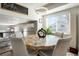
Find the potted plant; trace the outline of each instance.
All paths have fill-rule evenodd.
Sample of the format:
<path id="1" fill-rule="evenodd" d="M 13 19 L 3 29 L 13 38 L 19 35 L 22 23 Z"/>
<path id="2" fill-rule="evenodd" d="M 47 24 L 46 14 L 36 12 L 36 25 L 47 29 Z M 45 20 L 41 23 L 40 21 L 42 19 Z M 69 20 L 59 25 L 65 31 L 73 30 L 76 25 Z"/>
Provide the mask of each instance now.
<path id="1" fill-rule="evenodd" d="M 46 35 L 51 35 L 52 33 L 51 27 L 47 27 L 49 28 L 44 28 L 45 32 L 46 30 Z"/>

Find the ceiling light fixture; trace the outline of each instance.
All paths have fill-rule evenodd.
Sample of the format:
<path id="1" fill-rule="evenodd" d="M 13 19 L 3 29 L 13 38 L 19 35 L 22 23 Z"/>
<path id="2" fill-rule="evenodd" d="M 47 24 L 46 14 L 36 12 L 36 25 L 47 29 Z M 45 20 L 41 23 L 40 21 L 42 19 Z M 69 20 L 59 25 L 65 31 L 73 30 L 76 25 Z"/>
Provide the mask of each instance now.
<path id="1" fill-rule="evenodd" d="M 38 14 L 42 13 L 49 10 L 45 7 L 39 7 L 41 8 L 37 8 L 36 11 L 37 15 Z"/>

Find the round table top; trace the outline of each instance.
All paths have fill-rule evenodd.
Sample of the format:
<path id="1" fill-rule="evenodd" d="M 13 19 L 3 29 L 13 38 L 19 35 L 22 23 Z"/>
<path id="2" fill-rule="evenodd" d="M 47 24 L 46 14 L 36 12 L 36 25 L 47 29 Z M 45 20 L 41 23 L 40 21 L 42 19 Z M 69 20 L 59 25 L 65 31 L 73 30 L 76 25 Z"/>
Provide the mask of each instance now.
<path id="1" fill-rule="evenodd" d="M 59 37 L 52 35 L 47 35 L 46 38 L 39 38 L 38 36 L 34 35 L 30 36 L 26 39 L 26 45 L 30 47 L 31 47 L 31 46 L 35 48 L 36 47 L 50 47 L 55 46 L 60 38 L 61 37 Z"/>

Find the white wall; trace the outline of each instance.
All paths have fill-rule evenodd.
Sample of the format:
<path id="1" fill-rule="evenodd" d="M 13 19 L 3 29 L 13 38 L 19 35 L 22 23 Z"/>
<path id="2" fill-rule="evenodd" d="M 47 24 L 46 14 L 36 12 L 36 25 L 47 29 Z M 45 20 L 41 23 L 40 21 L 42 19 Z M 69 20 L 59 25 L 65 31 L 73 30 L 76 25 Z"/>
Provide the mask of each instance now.
<path id="1" fill-rule="evenodd" d="M 77 17 L 76 19 L 77 13 L 77 8 L 75 7 L 76 8 L 72 8 L 68 11 L 70 11 L 70 19 L 71 25 L 70 23 L 71 31 L 72 38 L 70 46 L 74 48 L 76 48 L 76 41 L 77 37 L 76 33 L 77 35 L 76 30 L 77 30 L 76 27 L 76 21 Z"/>
<path id="2" fill-rule="evenodd" d="M 3 25 L 0 25 L 0 32 L 8 31 L 7 30 L 7 26 Z"/>
<path id="3" fill-rule="evenodd" d="M 6 32 L 7 31 L 7 27 L 9 26 L 1 25 L 0 26 L 0 33 L 1 33 L 3 33 L 3 36 L 3 37 L 7 37 L 8 35 L 9 34 L 5 33 L 2 32 Z"/>
<path id="4" fill-rule="evenodd" d="M 77 21 L 78 25 L 78 29 L 77 27 L 78 30 L 77 35 L 78 33 L 77 38 L 78 39 L 77 42 L 78 46 L 77 44 L 78 48 L 77 46 L 79 52 L 79 6 L 77 11 L 78 11 L 77 15 L 78 13 L 78 20 L 77 18 L 78 23 Z M 79 53 L 78 54 L 79 56 Z"/>

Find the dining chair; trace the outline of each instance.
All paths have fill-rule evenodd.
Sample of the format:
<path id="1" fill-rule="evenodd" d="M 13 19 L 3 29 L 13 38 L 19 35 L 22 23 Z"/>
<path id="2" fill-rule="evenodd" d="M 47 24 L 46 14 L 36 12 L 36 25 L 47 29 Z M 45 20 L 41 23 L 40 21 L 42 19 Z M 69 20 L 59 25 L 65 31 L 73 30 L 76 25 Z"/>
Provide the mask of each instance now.
<path id="1" fill-rule="evenodd" d="M 58 40 L 57 44 L 54 48 L 53 53 L 51 50 L 52 56 L 66 56 L 67 51 L 69 47 L 69 44 L 71 40 L 71 37 L 66 37 L 68 38 L 63 38 L 59 40 Z M 44 56 L 48 56 L 50 54 L 45 54 L 44 52 L 40 51 L 40 54 Z"/>
<path id="2" fill-rule="evenodd" d="M 29 54 L 27 48 L 24 43 L 23 40 L 24 39 L 18 38 L 12 38 L 11 40 L 13 51 L 13 56 L 34 56 L 34 54 Z"/>
<path id="3" fill-rule="evenodd" d="M 71 39 L 71 37 L 67 37 L 67 38 L 60 39 L 57 44 L 56 47 L 55 47 L 52 55 L 55 56 L 66 56 L 66 54 L 68 50 Z"/>
<path id="4" fill-rule="evenodd" d="M 23 40 L 19 38 L 12 38 L 11 41 L 13 51 L 13 55 L 16 56 L 24 56 L 28 55 L 28 53 L 25 46 L 24 45 Z"/>
<path id="5" fill-rule="evenodd" d="M 63 38 L 64 33 L 62 32 L 57 32 L 53 33 L 53 35 Z"/>

